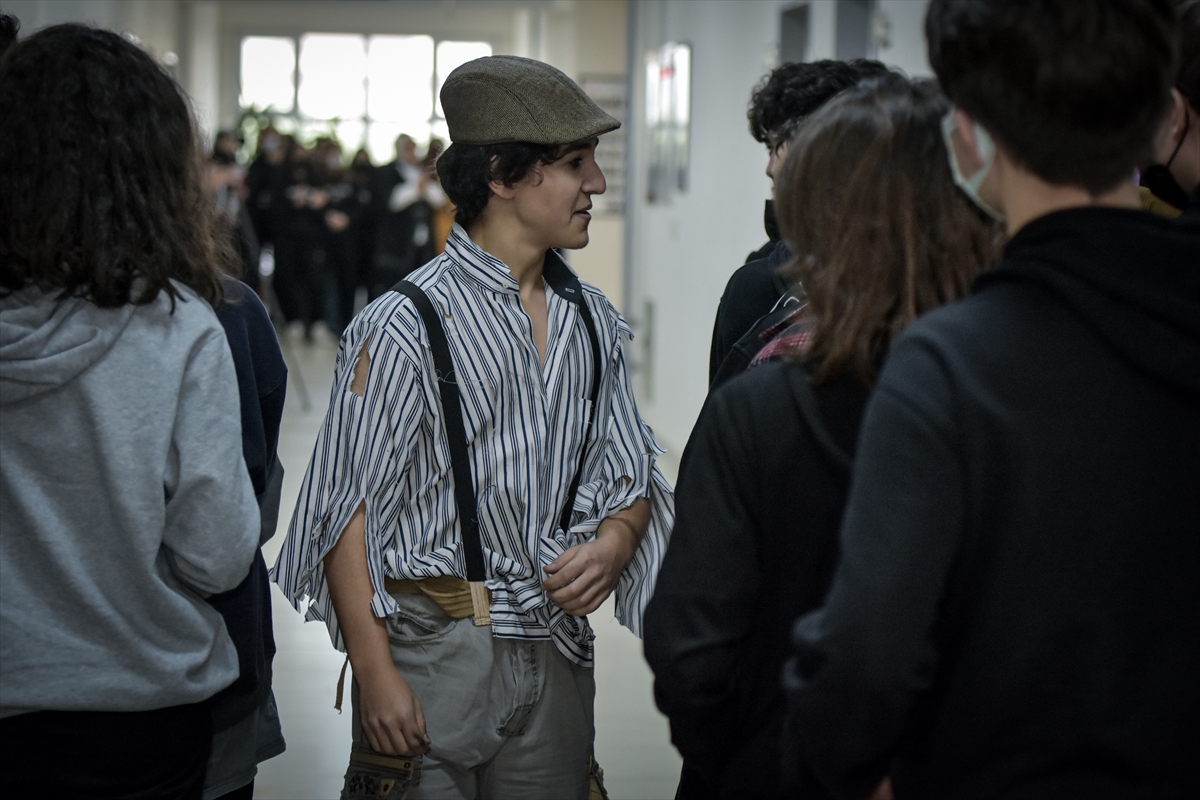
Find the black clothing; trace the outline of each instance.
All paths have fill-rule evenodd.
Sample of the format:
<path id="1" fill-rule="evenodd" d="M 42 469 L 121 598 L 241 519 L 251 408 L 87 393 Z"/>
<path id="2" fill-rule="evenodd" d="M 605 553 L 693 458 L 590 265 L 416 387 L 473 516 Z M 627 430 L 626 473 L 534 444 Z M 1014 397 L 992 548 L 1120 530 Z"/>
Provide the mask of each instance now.
<path id="1" fill-rule="evenodd" d="M 13 798 L 87 798 L 94 800 L 169 798 L 176 800 L 200 800 L 212 742 L 212 726 L 207 702 L 138 712 L 41 711 L 0 719 L 0 797 Z"/>
<path id="2" fill-rule="evenodd" d="M 645 655 L 655 674 L 655 696 L 659 707 L 670 719 L 673 742 L 684 757 L 685 774 L 678 797 L 782 797 L 780 742 L 785 697 L 778 677 L 787 651 L 787 632 L 796 617 L 819 606 L 831 580 L 838 552 L 837 535 L 849 479 L 849 467 L 868 390 L 849 378 L 812 388 L 807 370 L 796 362 L 771 362 L 734 379 L 708 397 L 682 459 L 676 494 L 676 524 L 644 621 Z"/>
<path id="3" fill-rule="evenodd" d="M 240 398 L 243 455 L 260 507 L 262 519 L 260 545 L 275 533 L 284 471 L 276 453 L 286 388 L 287 371 L 269 316 L 256 295 L 246 285 L 222 276 L 225 300 L 216 313 L 225 330 L 234 362 Z M 263 555 L 258 552 L 246 578 L 235 589 L 209 597 L 209 602 L 222 616 L 238 654 L 240 672 L 237 680 L 212 698 L 214 725 L 218 730 L 237 721 L 258 707 L 271 687 L 271 661 L 276 650 L 273 635 L 269 581 Z"/>
<path id="4" fill-rule="evenodd" d="M 719 371 L 735 345 L 759 319 L 771 312 L 775 305 L 790 287 L 790 282 L 778 272 L 790 261 L 791 255 L 785 243 L 781 241 L 774 245 L 768 257 L 746 263 L 731 276 L 721 299 L 715 321 L 710 354 L 710 389 L 714 385 Z"/>
<path id="5" fill-rule="evenodd" d="M 1190 196 L 1188 202 L 1184 207 L 1180 217 L 1176 220 L 1183 224 L 1195 227 L 1200 228 L 1200 185 L 1197 185 Z"/>
<path id="6" fill-rule="evenodd" d="M 418 199 L 406 208 L 396 211 L 390 210 L 389 205 L 394 189 L 405 182 L 400 162 L 393 162 L 375 169 L 371 192 L 374 209 L 373 219 L 375 235 L 369 298 L 373 300 L 415 269 L 431 260 L 435 256 L 432 238 L 432 207 L 423 199 Z"/>
<path id="7" fill-rule="evenodd" d="M 250 165 L 247 172 L 247 195 L 246 204 L 257 239 L 262 244 L 274 243 L 274 205 L 277 200 L 274 193 L 279 187 L 279 167 L 271 164 L 264 155 L 258 155 Z"/>
<path id="8" fill-rule="evenodd" d="M 277 191 L 274 216 L 275 266 L 273 285 L 280 308 L 287 322 L 302 321 L 307 332 L 320 316 L 319 301 L 323 287 L 321 279 L 325 253 L 321 246 L 325 231 L 323 211 L 310 207 L 309 198 L 316 188 L 314 171 L 309 163 L 301 161 L 286 165 L 282 172 L 289 180 Z"/>
<path id="9" fill-rule="evenodd" d="M 762 246 L 748 255 L 744 263 L 761 259 L 768 257 L 782 237 L 779 229 L 778 222 L 772 200 L 766 200 L 764 210 L 764 227 L 769 240 Z"/>
<path id="10" fill-rule="evenodd" d="M 771 340 L 772 330 L 786 321 L 804 301 L 803 288 L 797 285 L 788 291 L 789 297 L 781 297 L 773 310 L 758 319 L 732 346 L 715 374 L 711 376 L 710 392 L 748 369 L 755 358 Z"/>
<path id="11" fill-rule="evenodd" d="M 789 733 L 798 754 L 838 797 L 864 796 L 890 771 L 896 798 L 1192 797 L 1200 742 L 1200 490 L 1200 238 L 1169 220 L 1141 211 L 1082 207 L 1050 214 L 1030 222 L 1012 238 L 998 267 L 980 278 L 968 299 L 932 312 L 911 325 L 891 351 L 865 416 L 841 540 L 843 554 L 825 609 L 799 621 L 794 630 L 795 658 L 788 663 Z"/>

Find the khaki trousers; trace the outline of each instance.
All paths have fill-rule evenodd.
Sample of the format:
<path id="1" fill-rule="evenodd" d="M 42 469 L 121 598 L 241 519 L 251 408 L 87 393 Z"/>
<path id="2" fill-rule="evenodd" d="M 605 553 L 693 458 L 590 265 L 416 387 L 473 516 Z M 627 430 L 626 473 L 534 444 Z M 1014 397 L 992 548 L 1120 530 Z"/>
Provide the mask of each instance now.
<path id="1" fill-rule="evenodd" d="M 381 794 L 377 785 L 361 778 L 352 783 L 353 761 L 343 797 L 405 797 L 410 800 L 434 799 L 475 800 L 588 798 L 589 766 L 594 736 L 594 673 L 565 660 L 550 640 L 505 639 L 492 636 L 490 628 L 475 626 L 470 618 L 455 620 L 424 595 L 394 594 L 401 609 L 386 620 L 393 661 L 422 704 L 432 751 L 420 758 L 414 782 L 397 784 L 392 790 Z M 352 686 L 352 728 L 356 752 L 370 750 L 360 725 L 357 683 Z"/>

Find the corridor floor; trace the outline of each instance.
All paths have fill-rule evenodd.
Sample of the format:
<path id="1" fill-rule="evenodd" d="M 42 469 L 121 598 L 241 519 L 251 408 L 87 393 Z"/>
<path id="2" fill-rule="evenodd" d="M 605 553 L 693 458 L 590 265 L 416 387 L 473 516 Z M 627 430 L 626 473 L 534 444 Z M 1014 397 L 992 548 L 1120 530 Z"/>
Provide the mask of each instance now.
<path id="1" fill-rule="evenodd" d="M 349 752 L 350 738 L 349 695 L 346 691 L 345 712 L 340 714 L 333 707 L 343 656 L 332 648 L 323 623 L 306 623 L 273 586 L 274 627 L 278 651 L 274 664 L 274 689 L 287 742 L 287 752 L 260 765 L 254 797 L 284 800 L 320 800 L 338 797 Z M 607 789 L 613 800 L 651 800 L 674 797 L 681 759 L 670 744 L 667 722 L 653 706 L 651 675 L 642 655 L 640 641 L 614 620 L 611 599 L 590 617 L 596 633 L 596 755 L 605 772 Z M 274 565 L 328 400 L 336 342 L 326 335 L 309 344 L 285 334 L 280 341 L 291 372 L 279 447 L 285 478 L 279 530 L 263 549 L 268 565 Z"/>

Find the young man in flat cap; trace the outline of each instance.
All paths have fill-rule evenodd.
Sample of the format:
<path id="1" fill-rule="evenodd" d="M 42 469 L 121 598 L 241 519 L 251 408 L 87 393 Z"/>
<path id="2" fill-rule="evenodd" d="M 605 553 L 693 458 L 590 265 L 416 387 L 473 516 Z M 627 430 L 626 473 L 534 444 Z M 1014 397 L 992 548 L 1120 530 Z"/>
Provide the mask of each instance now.
<path id="1" fill-rule="evenodd" d="M 354 746 L 343 796 L 402 797 L 587 797 L 593 737 L 592 633 L 586 618 L 615 588 L 617 617 L 637 634 L 673 518 L 672 492 L 654 464 L 660 450 L 637 412 L 622 353 L 632 334 L 600 291 L 579 282 L 554 249 L 586 246 L 592 195 L 605 191 L 605 180 L 593 157 L 598 136 L 619 126 L 558 69 L 527 59 L 499 55 L 467 63 L 450 74 L 440 95 L 453 143 L 438 162 L 439 176 L 458 212 L 445 252 L 360 312 L 343 337 L 330 404 L 274 576 L 282 589 L 312 619 L 323 619 L 353 667 Z"/>

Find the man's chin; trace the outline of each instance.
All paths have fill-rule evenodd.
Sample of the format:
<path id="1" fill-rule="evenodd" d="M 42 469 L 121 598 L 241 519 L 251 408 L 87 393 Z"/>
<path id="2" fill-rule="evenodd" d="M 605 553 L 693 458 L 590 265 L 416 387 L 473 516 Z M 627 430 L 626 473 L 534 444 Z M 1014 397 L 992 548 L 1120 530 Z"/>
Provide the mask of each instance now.
<path id="1" fill-rule="evenodd" d="M 555 249 L 561 249 L 570 250 L 581 249 L 587 246 L 590 240 L 590 235 L 586 229 L 580 234 L 576 234 L 569 237 L 564 237 L 564 242 L 559 244 L 555 245 Z"/>

